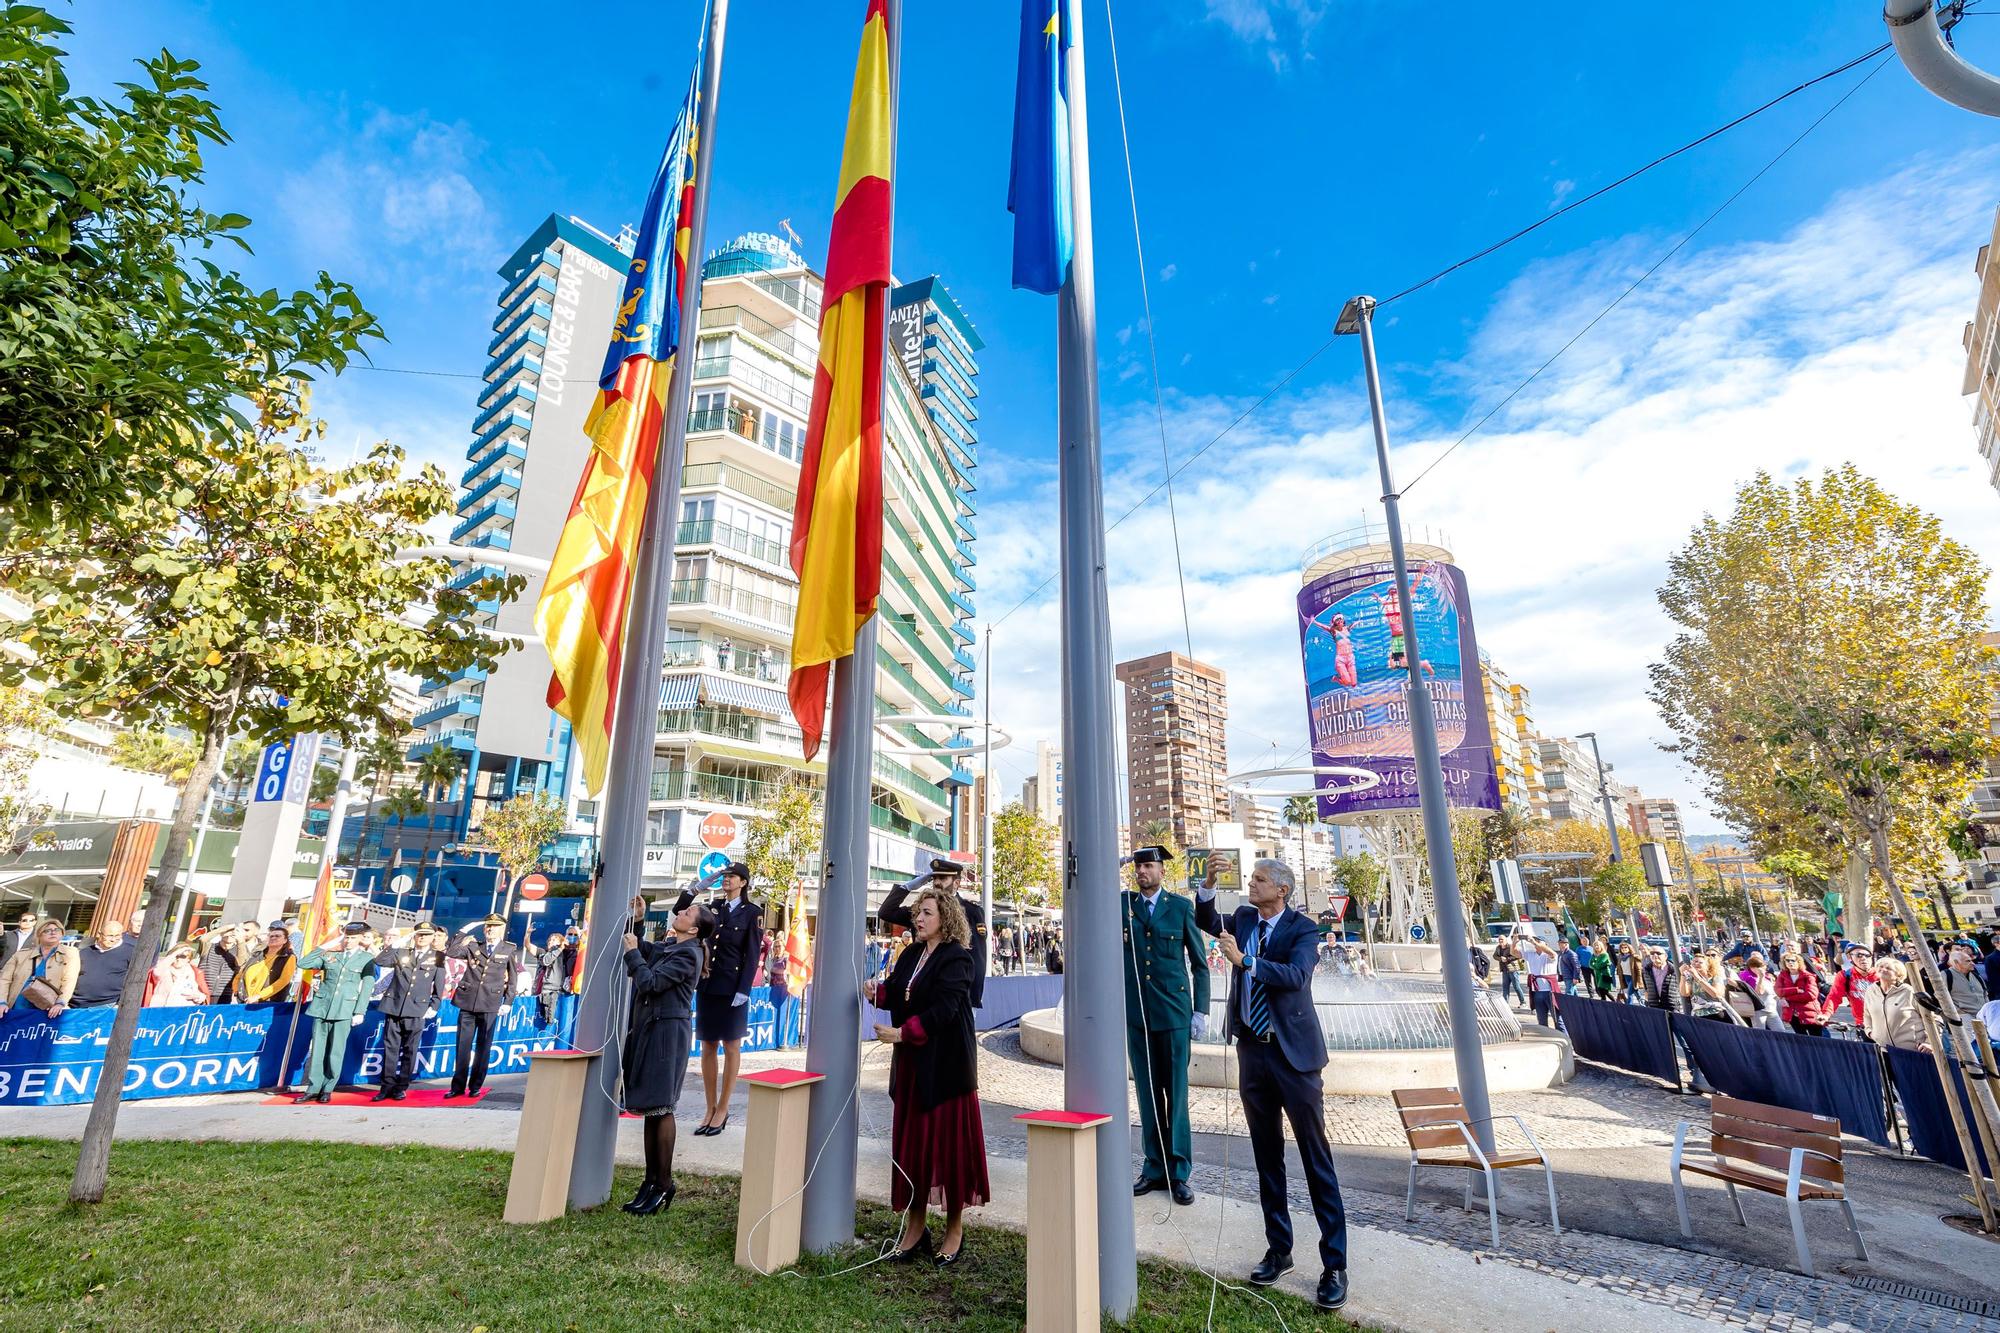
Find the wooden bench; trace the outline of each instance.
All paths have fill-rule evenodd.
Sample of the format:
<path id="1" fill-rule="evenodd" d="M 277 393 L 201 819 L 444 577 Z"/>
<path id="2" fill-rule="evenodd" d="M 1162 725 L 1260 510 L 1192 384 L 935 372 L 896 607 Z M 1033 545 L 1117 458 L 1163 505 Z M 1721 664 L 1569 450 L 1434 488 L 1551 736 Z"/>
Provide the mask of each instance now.
<path id="1" fill-rule="evenodd" d="M 1737 1191 L 1739 1186 L 1786 1199 L 1799 1265 L 1808 1276 L 1815 1276 L 1802 1219 L 1801 1203 L 1815 1199 L 1838 1202 L 1853 1236 L 1857 1258 L 1869 1259 L 1851 1204 L 1845 1195 L 1840 1124 L 1835 1118 L 1716 1095 L 1711 1101 L 1710 1148 L 1714 1160 L 1706 1163 L 1684 1161 L 1689 1122 L 1681 1122 L 1677 1129 L 1671 1162 L 1672 1181 L 1681 1235 L 1693 1237 L 1681 1173 L 1689 1172 L 1723 1181 L 1740 1224 L 1748 1225 Z"/>
<path id="2" fill-rule="evenodd" d="M 1494 1171 L 1538 1165 L 1544 1172 L 1552 1226 L 1558 1236 L 1561 1231 L 1553 1176 L 1547 1160 L 1526 1123 L 1519 1116 L 1491 1116 L 1490 1121 L 1511 1120 L 1527 1140 L 1528 1148 L 1484 1152 L 1472 1130 L 1478 1122 L 1470 1119 L 1458 1090 L 1450 1088 L 1392 1090 L 1411 1154 L 1406 1193 L 1406 1221 L 1413 1219 L 1415 1185 L 1420 1167 L 1446 1167 L 1484 1174 L 1493 1246 L 1500 1246 Z M 1470 1211 L 1474 1178 L 1468 1173 L 1464 1207 Z"/>

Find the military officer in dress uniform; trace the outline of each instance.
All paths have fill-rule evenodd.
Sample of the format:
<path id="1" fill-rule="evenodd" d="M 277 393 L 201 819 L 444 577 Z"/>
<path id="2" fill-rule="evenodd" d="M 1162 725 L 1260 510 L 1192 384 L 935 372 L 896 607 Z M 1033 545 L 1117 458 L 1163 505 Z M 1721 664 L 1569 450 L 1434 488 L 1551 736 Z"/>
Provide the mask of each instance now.
<path id="1" fill-rule="evenodd" d="M 463 959 L 467 965 L 452 997 L 459 1011 L 452 1083 L 446 1099 L 467 1095 L 477 1098 L 483 1088 L 498 1014 L 513 1002 L 519 965 L 519 947 L 505 939 L 506 920 L 498 914 L 491 914 L 469 925 L 447 951 L 449 957 Z"/>
<path id="2" fill-rule="evenodd" d="M 294 1102 L 315 1101 L 322 1104 L 330 1102 L 337 1083 L 349 1029 L 364 1016 L 370 1002 L 376 958 L 360 944 L 368 928 L 365 922 L 350 921 L 337 933 L 306 955 L 299 965 L 302 971 L 317 970 L 322 974 L 305 1010 L 314 1023 L 307 1061 L 305 1090 Z"/>
<path id="3" fill-rule="evenodd" d="M 1131 857 L 1138 889 L 1123 892 L 1128 1055 L 1140 1106 L 1144 1164 L 1134 1186 L 1135 1196 L 1167 1188 L 1177 1204 L 1190 1205 L 1196 1196 L 1188 1182 L 1192 1163 L 1187 1081 L 1191 1038 L 1204 1036 L 1211 989 L 1205 942 L 1197 926 L 1192 902 L 1162 888 L 1169 854 L 1163 847 L 1138 848 Z"/>
<path id="4" fill-rule="evenodd" d="M 716 920 L 707 969 L 696 987 L 695 1037 L 702 1043 L 701 1066 L 708 1113 L 693 1132 L 697 1137 L 718 1135 L 728 1122 L 730 1101 L 740 1067 L 742 1043 L 747 1034 L 750 991 L 762 981 L 762 908 L 747 896 L 752 872 L 745 862 L 732 862 L 719 873 L 723 895 L 709 903 Z M 709 881 L 701 879 L 683 889 L 673 909 L 676 915 L 695 901 L 697 891 Z M 717 1046 L 722 1047 L 723 1059 L 718 1082 Z"/>
<path id="5" fill-rule="evenodd" d="M 417 926 L 408 945 L 383 949 L 376 957 L 377 968 L 387 975 L 387 983 L 375 1003 L 383 1016 L 380 1047 L 381 1061 L 380 1086 L 372 1101 L 403 1100 L 415 1075 L 419 1043 L 424 1023 L 438 1005 L 445 976 L 443 951 L 438 947 L 442 937 L 433 925 L 426 921 Z"/>
<path id="6" fill-rule="evenodd" d="M 983 1004 L 984 984 L 988 969 L 988 926 L 980 897 L 976 891 L 975 866 L 944 858 L 932 858 L 928 870 L 921 870 L 889 891 L 876 914 L 880 922 L 913 931 L 912 911 L 904 905 L 908 896 L 927 883 L 956 893 L 972 932 L 971 950 L 974 958 L 973 988 L 970 999 L 975 1010 Z M 968 898 L 963 891 L 967 887 L 975 887 L 975 892 Z"/>

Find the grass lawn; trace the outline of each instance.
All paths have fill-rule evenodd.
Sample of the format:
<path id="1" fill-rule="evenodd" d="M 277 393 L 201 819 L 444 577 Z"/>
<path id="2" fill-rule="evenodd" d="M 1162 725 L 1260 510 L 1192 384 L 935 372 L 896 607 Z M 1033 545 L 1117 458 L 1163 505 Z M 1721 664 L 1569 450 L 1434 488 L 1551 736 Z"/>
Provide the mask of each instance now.
<path id="1" fill-rule="evenodd" d="M 865 1204 L 859 1228 L 869 1247 L 845 1256 L 809 1256 L 797 1277 L 763 1279 L 733 1266 L 735 1180 L 685 1176 L 669 1213 L 636 1219 L 611 1207 L 532 1228 L 501 1223 L 510 1155 L 401 1146 L 129 1142 L 115 1148 L 106 1204 L 76 1208 L 64 1201 L 77 1150 L 72 1142 L 12 1138 L 0 1142 L 0 1325 L 17 1329 L 207 1330 L 321 1329 L 649 1330 L 1019 1330 L 1023 1325 L 1025 1240 L 1012 1232 L 969 1230 L 970 1259 L 956 1271 L 886 1265 L 821 1277 L 864 1258 L 894 1229 L 894 1214 Z M 1205 1326 L 1213 1284 L 1199 1272 L 1149 1262 L 1140 1269 L 1141 1308 L 1129 1328 L 1185 1331 Z M 1278 1329 L 1277 1321 L 1260 1301 L 1224 1290 L 1215 1301 L 1216 1329 Z M 1293 1297 L 1272 1295 L 1293 1329 L 1346 1327 Z M 619 1171 L 616 1199 L 630 1198 L 638 1172 Z"/>

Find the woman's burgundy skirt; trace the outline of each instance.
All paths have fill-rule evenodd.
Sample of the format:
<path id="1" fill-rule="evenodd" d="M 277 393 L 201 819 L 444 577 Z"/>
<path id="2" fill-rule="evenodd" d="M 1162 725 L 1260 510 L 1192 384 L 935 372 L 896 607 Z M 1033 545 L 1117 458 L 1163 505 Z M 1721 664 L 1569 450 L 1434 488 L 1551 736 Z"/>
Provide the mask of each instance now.
<path id="1" fill-rule="evenodd" d="M 976 1092 L 969 1092 L 924 1111 L 916 1106 L 914 1067 L 910 1062 L 901 1062 L 892 1086 L 894 1121 L 892 1129 L 892 1207 L 901 1213 L 911 1208 L 915 1198 L 950 1211 L 986 1203 L 990 1196 L 981 1111 Z"/>

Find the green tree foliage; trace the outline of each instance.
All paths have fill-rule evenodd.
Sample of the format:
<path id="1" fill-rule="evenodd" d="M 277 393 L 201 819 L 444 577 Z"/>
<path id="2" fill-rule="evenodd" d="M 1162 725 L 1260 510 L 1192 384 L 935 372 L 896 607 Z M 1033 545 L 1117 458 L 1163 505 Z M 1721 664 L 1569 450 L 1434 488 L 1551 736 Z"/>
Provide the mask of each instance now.
<path id="1" fill-rule="evenodd" d="M 164 777 L 176 782 L 185 782 L 199 756 L 199 745 L 190 737 L 172 735 L 147 727 L 130 727 L 119 730 L 113 738 L 112 757 L 121 767 Z"/>
<path id="2" fill-rule="evenodd" d="M 446 561 L 400 561 L 398 552 L 427 544 L 425 526 L 451 511 L 453 488 L 436 467 L 405 477 L 401 451 L 384 443 L 352 467 L 321 468 L 299 447 L 321 431 L 297 410 L 304 392 L 296 386 L 263 401 L 255 424 L 207 440 L 203 463 L 167 492 L 130 494 L 104 520 L 72 533 L 25 534 L 0 550 L 0 580 L 31 607 L 19 633 L 32 657 L 0 657 L 0 685 L 18 686 L 30 675 L 42 682 L 50 707 L 72 716 L 114 716 L 132 726 L 183 729 L 200 744 L 164 845 L 156 883 L 175 883 L 183 867 L 198 810 L 234 733 L 257 745 L 306 732 L 328 733 L 349 740 L 394 726 L 389 676 L 397 670 L 435 678 L 496 661 L 506 642 L 473 633 L 456 623 L 478 600 L 514 594 L 520 581 L 490 579 L 455 591 Z M 136 1025 L 141 989 L 161 941 L 158 928 L 137 932 L 136 952 L 114 1026 L 71 1193 L 79 1203 L 101 1200 L 122 1079 Z M 412 619 L 411 606 L 434 606 L 430 622 Z"/>
<path id="3" fill-rule="evenodd" d="M 1908 931 L 1922 933 L 1902 879 L 1935 880 L 1947 836 L 1989 754 L 1990 653 L 1979 641 L 1987 621 L 1986 571 L 1971 550 L 1944 535 L 1934 517 L 1896 499 L 1850 465 L 1784 486 L 1762 473 L 1742 488 L 1727 519 L 1706 518 L 1674 558 L 1659 600 L 1679 630 L 1652 672 L 1654 701 L 1683 740 L 1678 749 L 1703 776 L 1712 802 L 1767 852 L 1793 848 L 1834 856 L 1852 848 L 1864 852 Z M 1916 952 L 1950 1022 L 1959 1019 L 1930 950 Z M 1990 1120 L 2000 1120 L 1987 1080 L 1979 1079 L 1976 1094 Z"/>
<path id="4" fill-rule="evenodd" d="M 30 825 L 46 817 L 49 808 L 30 799 L 28 778 L 38 752 L 38 741 L 55 733 L 58 720 L 42 699 L 30 690 L 0 685 L 0 847 L 12 847 Z"/>
<path id="5" fill-rule="evenodd" d="M 1358 915 L 1360 909 L 1380 901 L 1386 888 L 1386 870 L 1380 860 L 1368 852 L 1345 854 L 1335 858 L 1332 867 L 1333 879 L 1337 887 L 1337 892 L 1352 899 Z"/>
<path id="6" fill-rule="evenodd" d="M 507 878 L 507 900 L 511 911 L 514 888 L 520 877 L 535 870 L 540 864 L 543 850 L 562 836 L 566 820 L 566 809 L 560 798 L 546 791 L 520 792 L 503 804 L 486 812 L 481 824 L 481 837 L 494 847 Z"/>
<path id="7" fill-rule="evenodd" d="M 165 52 L 144 61 L 114 100 L 80 96 L 71 89 L 59 42 L 70 26 L 40 7 L 11 3 L 0 9 L 0 313 L 0 524 L 82 528 L 132 513 L 129 496 L 166 494 L 204 469 L 209 439 L 243 429 L 242 403 L 295 390 L 271 387 L 342 369 L 378 327 L 349 286 L 321 274 L 310 291 L 257 290 L 217 260 L 225 243 L 245 248 L 247 217 L 209 212 L 195 202 L 204 174 L 204 151 L 228 140 L 196 65 Z"/>
<path id="8" fill-rule="evenodd" d="M 1156 818 L 1141 823 L 1132 833 L 1134 847 L 1157 846 L 1164 847 L 1175 862 L 1181 860 L 1184 852 L 1176 837 L 1172 823 L 1164 819 Z"/>
<path id="9" fill-rule="evenodd" d="M 993 864 L 991 868 L 994 897 L 1018 903 L 1024 900 L 1049 906 L 1061 906 L 1062 888 L 1052 850 L 1057 831 L 1018 801 L 1004 806 L 993 820 Z"/>
<path id="10" fill-rule="evenodd" d="M 451 747 L 438 742 L 425 750 L 415 763 L 414 772 L 418 792 L 426 802 L 424 809 L 418 812 L 426 816 L 425 838 L 414 875 L 416 885 L 421 888 L 436 842 L 443 816 L 437 807 L 447 800 L 453 787 L 462 776 L 465 765 Z"/>
<path id="11" fill-rule="evenodd" d="M 794 887 L 802 883 L 808 869 L 817 869 L 823 842 L 823 793 L 817 784 L 793 771 L 767 792 L 749 821 L 745 839 L 746 857 L 754 882 L 766 886 L 769 901 L 782 906 L 788 901 Z"/>

